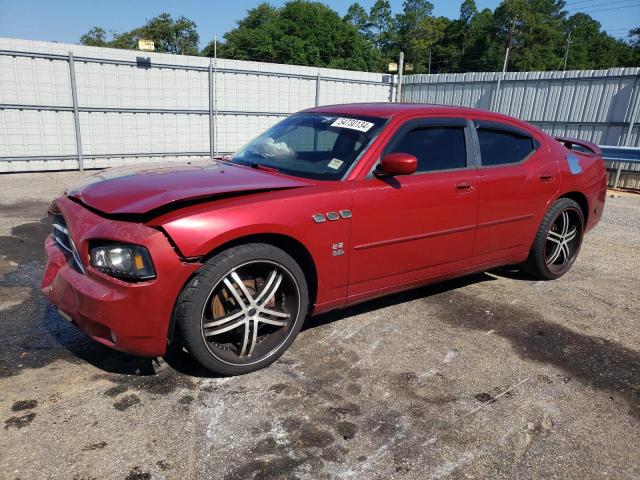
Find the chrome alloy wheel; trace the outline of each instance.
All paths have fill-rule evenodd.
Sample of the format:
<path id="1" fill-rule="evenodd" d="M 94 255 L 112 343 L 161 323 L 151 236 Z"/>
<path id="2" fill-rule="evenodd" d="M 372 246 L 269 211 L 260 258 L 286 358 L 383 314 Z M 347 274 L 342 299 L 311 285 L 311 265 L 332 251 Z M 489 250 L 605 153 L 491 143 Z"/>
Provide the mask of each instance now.
<path id="1" fill-rule="evenodd" d="M 552 222 L 546 237 L 545 252 L 545 262 L 548 269 L 556 274 L 567 270 L 575 258 L 579 249 L 581 243 L 582 227 L 582 217 L 578 211 L 573 208 L 568 208 L 561 211 Z"/>
<path id="2" fill-rule="evenodd" d="M 268 357 L 284 343 L 291 333 L 300 309 L 300 290 L 295 278 L 287 268 L 280 264 L 269 260 L 255 260 L 236 267 L 223 276 L 212 289 L 202 311 L 202 334 L 209 351 L 220 360 L 230 365 L 246 365 L 258 362 Z"/>

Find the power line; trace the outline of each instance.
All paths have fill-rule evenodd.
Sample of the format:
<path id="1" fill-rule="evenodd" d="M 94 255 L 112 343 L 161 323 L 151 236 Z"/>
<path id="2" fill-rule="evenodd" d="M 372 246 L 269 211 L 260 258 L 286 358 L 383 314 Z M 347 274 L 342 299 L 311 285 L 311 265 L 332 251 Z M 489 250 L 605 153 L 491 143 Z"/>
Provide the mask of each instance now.
<path id="1" fill-rule="evenodd" d="M 635 6 L 639 4 L 634 0 L 620 0 L 618 1 L 610 2 L 606 2 L 601 4 L 585 6 L 567 9 L 566 12 L 578 11 L 587 12 L 594 8 L 598 8 L 606 6 L 608 7 L 614 5 L 625 3 L 629 4 L 631 2 L 631 6 Z M 620 7 L 615 7 L 618 8 Z"/>
<path id="2" fill-rule="evenodd" d="M 565 6 L 576 5 L 576 4 L 593 3 L 599 2 L 602 0 L 580 0 L 582 1 L 571 2 L 567 2 Z M 606 2 L 602 2 L 605 3 L 606 5 Z"/>
<path id="3" fill-rule="evenodd" d="M 575 12 L 577 13 L 584 13 L 588 14 L 607 11 L 614 10 L 618 10 L 628 8 L 640 8 L 640 5 L 636 4 L 633 5 L 623 6 L 622 6 L 603 9 L 597 10 L 585 10 Z"/>

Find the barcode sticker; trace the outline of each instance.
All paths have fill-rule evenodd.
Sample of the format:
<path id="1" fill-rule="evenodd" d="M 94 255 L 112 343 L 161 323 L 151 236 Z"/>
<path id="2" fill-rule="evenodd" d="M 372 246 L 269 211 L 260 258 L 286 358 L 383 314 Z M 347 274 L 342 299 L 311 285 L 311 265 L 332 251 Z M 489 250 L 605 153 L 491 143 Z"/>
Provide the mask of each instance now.
<path id="1" fill-rule="evenodd" d="M 355 119 L 340 117 L 335 120 L 331 125 L 332 127 L 345 128 L 351 129 L 363 132 L 367 132 L 375 124 L 363 120 Z"/>

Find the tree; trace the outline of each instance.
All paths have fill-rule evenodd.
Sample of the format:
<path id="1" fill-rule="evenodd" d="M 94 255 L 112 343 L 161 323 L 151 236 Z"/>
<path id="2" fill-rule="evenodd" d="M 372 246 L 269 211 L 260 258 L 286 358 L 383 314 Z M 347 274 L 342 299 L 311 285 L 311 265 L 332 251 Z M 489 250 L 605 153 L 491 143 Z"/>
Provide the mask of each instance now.
<path id="1" fill-rule="evenodd" d="M 356 2 L 350 6 L 344 18 L 344 20 L 353 25 L 357 28 L 359 32 L 368 37 L 370 36 L 370 21 L 369 16 L 364 8 L 360 4 Z"/>
<path id="2" fill-rule="evenodd" d="M 599 69 L 640 65 L 640 27 L 630 30 L 627 40 L 617 39 L 602 31 L 601 24 L 585 13 L 569 14 L 565 9 L 565 0 L 502 0 L 495 10 L 485 9 L 478 11 L 475 0 L 462 0 L 458 19 L 433 16 L 433 4 L 427 0 L 404 0 L 401 12 L 393 14 L 389 0 L 376 0 L 368 11 L 358 2 L 352 4 L 343 18 L 322 3 L 305 0 L 289 0 L 280 8 L 263 3 L 248 11 L 234 29 L 224 35 L 224 42 L 218 45 L 218 55 L 227 58 L 385 72 L 387 63 L 397 60 L 400 50 L 405 51 L 405 62 L 414 64 L 415 73 L 430 71 L 434 73 L 476 71 L 501 71 L 506 48 L 511 37 L 511 47 L 507 69 L 511 71 L 556 70 L 561 69 L 569 45 L 566 69 Z M 158 52 L 196 55 L 199 40 L 195 23 L 183 16 L 176 19 L 165 13 L 149 20 L 142 26 L 120 34 L 93 27 L 79 39 L 83 45 L 136 49 L 141 38 L 154 40 Z M 214 56 L 212 41 L 200 53 L 206 56 Z"/>
<path id="3" fill-rule="evenodd" d="M 628 36 L 630 39 L 630 44 L 635 48 L 636 48 L 640 47 L 640 27 L 632 29 L 628 32 Z"/>
<path id="4" fill-rule="evenodd" d="M 460 15 L 459 20 L 465 25 L 469 25 L 474 16 L 478 13 L 476 4 L 474 0 L 464 0 L 460 8 Z"/>
<path id="5" fill-rule="evenodd" d="M 369 12 L 369 17 L 370 29 L 374 44 L 382 56 L 387 57 L 393 57 L 395 52 L 392 51 L 397 41 L 397 34 L 394 23 L 391 7 L 388 0 L 376 0 Z"/>
<path id="6" fill-rule="evenodd" d="M 400 49 L 404 51 L 406 60 L 415 64 L 420 65 L 424 64 L 427 54 L 425 48 L 432 33 L 431 25 L 428 20 L 431 16 L 433 9 L 433 4 L 426 0 L 405 0 L 403 4 L 403 10 L 401 14 L 396 15 L 396 25 L 398 36 L 398 41 Z"/>
<path id="7" fill-rule="evenodd" d="M 512 39 L 512 46 L 509 59 L 508 69 L 521 71 L 542 70 L 556 70 L 562 62 L 566 40 L 563 27 L 565 14 L 562 9 L 564 2 L 556 0 L 505 0 L 495 9 L 494 16 L 496 37 L 504 52 L 507 46 L 511 28 L 515 19 L 515 29 Z"/>
<path id="8" fill-rule="evenodd" d="M 81 37 L 80 42 L 85 45 L 130 49 L 137 49 L 139 39 L 154 40 L 156 52 L 190 55 L 197 55 L 199 38 L 194 22 L 182 16 L 174 20 L 167 12 L 151 19 L 143 26 L 121 34 L 112 33 L 112 39 L 107 41 L 105 30 L 99 27 L 94 27 Z"/>
<path id="9" fill-rule="evenodd" d="M 374 47 L 358 29 L 322 3 L 294 0 L 277 9 L 265 3 L 249 11 L 247 17 L 239 22 L 236 28 L 224 35 L 224 44 L 220 46 L 219 55 L 225 58 L 283 63 L 347 69 L 352 70 L 376 70 L 379 65 L 379 57 Z M 213 50 L 211 43 L 204 50 L 204 55 L 211 55 Z"/>
<path id="10" fill-rule="evenodd" d="M 106 32 L 103 28 L 99 27 L 94 27 L 85 34 L 81 36 L 80 41 L 81 44 L 89 46 L 105 47 L 108 46 L 108 42 L 106 38 Z"/>
<path id="11" fill-rule="evenodd" d="M 460 8 L 460 13 L 459 22 L 462 30 L 461 35 L 461 51 L 462 57 L 464 54 L 467 33 L 471 22 L 477 13 L 477 9 L 476 4 L 474 0 L 464 0 Z"/>

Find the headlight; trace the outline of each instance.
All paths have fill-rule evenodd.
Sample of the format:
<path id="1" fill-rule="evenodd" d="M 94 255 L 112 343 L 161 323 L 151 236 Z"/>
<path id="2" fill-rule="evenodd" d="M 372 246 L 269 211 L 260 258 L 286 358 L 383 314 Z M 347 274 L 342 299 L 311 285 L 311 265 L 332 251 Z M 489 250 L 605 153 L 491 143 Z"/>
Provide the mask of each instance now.
<path id="1" fill-rule="evenodd" d="M 93 267 L 111 276 L 127 280 L 145 280 L 152 279 L 156 277 L 155 271 L 148 250 L 144 247 L 136 245 L 122 244 L 104 244 L 91 246 L 90 251 L 90 262 Z"/>

